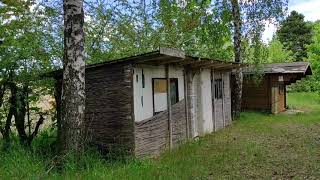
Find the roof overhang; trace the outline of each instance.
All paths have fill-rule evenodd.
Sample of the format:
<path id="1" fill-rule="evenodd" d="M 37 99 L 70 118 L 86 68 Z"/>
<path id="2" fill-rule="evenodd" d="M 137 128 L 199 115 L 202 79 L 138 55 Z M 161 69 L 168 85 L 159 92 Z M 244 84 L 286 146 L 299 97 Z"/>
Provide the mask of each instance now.
<path id="1" fill-rule="evenodd" d="M 297 81 L 302 79 L 309 75 L 312 75 L 312 71 L 310 63 L 306 62 L 292 62 L 290 63 L 284 63 L 266 64 L 262 65 L 261 70 L 260 70 L 262 74 L 269 76 L 282 76 L 284 80 L 282 81 L 287 85 L 289 85 L 296 82 Z M 246 75 L 253 75 L 257 73 L 259 67 L 254 66 L 250 66 L 245 69 L 244 69 L 243 73 Z"/>
<path id="2" fill-rule="evenodd" d="M 225 71 L 239 68 L 248 66 L 246 64 L 230 62 L 219 60 L 215 60 L 206 58 L 202 58 L 190 56 L 187 56 L 184 51 L 179 50 L 170 48 L 159 48 L 158 50 L 138 55 L 124 58 L 115 60 L 107 61 L 106 62 L 89 65 L 86 66 L 86 69 L 99 68 L 97 67 L 105 66 L 117 63 L 128 62 L 137 65 L 153 65 L 151 66 L 168 65 L 188 67 L 192 69 L 198 69 L 209 68 L 218 71 Z M 45 74 L 48 76 L 57 78 L 61 78 L 62 74 L 62 69 Z"/>

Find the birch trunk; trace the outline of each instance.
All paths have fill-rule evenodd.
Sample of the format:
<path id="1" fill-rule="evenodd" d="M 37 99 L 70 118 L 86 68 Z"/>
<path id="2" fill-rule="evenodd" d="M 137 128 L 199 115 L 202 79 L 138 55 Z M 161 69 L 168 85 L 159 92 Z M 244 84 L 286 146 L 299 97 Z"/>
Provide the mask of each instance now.
<path id="1" fill-rule="evenodd" d="M 83 127 L 84 123 L 85 101 L 85 73 L 84 50 L 84 36 L 83 27 L 84 21 L 83 0 L 64 0 L 63 9 L 64 7 L 64 51 L 63 74 L 62 97 L 61 127 L 61 135 L 59 135 L 60 141 L 60 149 L 63 154 L 71 152 L 77 155 L 81 154 L 83 151 Z"/>
<path id="2" fill-rule="evenodd" d="M 240 9 L 238 0 L 231 0 L 232 10 L 234 29 L 234 48 L 235 62 L 241 62 L 241 24 Z M 233 119 L 236 119 L 240 117 L 241 108 L 242 90 L 243 75 L 241 69 L 237 69 L 235 73 L 235 80 L 233 85 L 232 96 L 232 111 Z"/>

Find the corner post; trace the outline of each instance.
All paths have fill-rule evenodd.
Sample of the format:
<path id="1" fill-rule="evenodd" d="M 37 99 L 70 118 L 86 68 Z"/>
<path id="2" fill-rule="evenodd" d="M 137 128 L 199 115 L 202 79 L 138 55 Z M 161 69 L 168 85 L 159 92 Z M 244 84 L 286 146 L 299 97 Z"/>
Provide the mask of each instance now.
<path id="1" fill-rule="evenodd" d="M 187 67 L 184 67 L 184 92 L 185 108 L 185 112 L 186 128 L 186 139 L 188 140 L 190 138 L 189 133 L 189 111 L 188 106 L 189 108 L 188 103 L 188 82 L 187 78 L 188 74 L 187 71 Z"/>
<path id="2" fill-rule="evenodd" d="M 170 86 L 169 65 L 166 65 L 165 69 L 166 73 L 167 87 L 167 100 L 168 116 L 168 122 L 169 138 L 169 147 L 171 150 L 173 146 L 172 137 L 172 123 L 171 118 L 172 114 L 171 109 L 171 103 Z"/>

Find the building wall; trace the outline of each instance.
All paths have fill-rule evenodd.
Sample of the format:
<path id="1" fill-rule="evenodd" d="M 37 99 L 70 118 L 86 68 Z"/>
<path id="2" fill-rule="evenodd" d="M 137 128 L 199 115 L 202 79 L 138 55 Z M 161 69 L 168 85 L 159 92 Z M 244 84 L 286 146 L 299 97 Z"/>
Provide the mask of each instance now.
<path id="1" fill-rule="evenodd" d="M 211 133 L 213 130 L 213 126 L 212 99 L 211 79 L 211 69 L 203 69 L 200 74 L 200 81 L 199 85 L 200 89 L 200 95 L 199 100 L 200 98 L 201 103 L 199 103 L 199 116 L 198 118 L 199 126 L 198 134 L 202 135 L 204 134 Z"/>
<path id="2" fill-rule="evenodd" d="M 193 138 L 197 136 L 201 136 L 222 128 L 231 123 L 231 105 L 230 72 L 215 72 L 213 78 L 211 69 L 199 69 L 197 70 L 187 71 L 187 77 L 190 77 L 188 81 L 188 102 L 190 137 Z M 152 78 L 165 78 L 165 66 L 140 66 L 134 68 L 134 76 L 133 80 L 134 94 L 135 128 L 135 152 L 137 156 L 154 155 L 158 154 L 164 149 L 169 148 L 169 134 L 168 113 L 167 109 L 153 116 Z M 187 129 L 184 93 L 184 69 L 180 68 L 170 67 L 170 78 L 178 78 L 179 99 L 180 101 L 172 106 L 172 116 L 173 146 L 186 139 L 186 128 Z M 214 101 L 212 82 L 212 78 L 223 79 L 223 98 Z M 145 88 L 142 88 L 142 83 L 140 79 L 142 76 L 142 69 L 145 80 Z M 163 99 L 165 103 L 167 98 L 165 93 Z M 143 105 L 142 107 L 141 96 L 143 96 Z"/>
<path id="3" fill-rule="evenodd" d="M 244 78 L 243 85 L 242 108 L 245 110 L 253 110 L 269 112 L 275 114 L 280 112 L 285 111 L 286 102 L 286 95 L 284 82 L 280 80 L 279 75 L 277 74 L 273 74 L 271 75 L 267 75 L 263 78 L 261 82 L 257 84 L 252 78 L 246 77 Z"/>
<path id="4" fill-rule="evenodd" d="M 190 121 L 191 125 L 192 137 L 206 134 L 222 128 L 231 123 L 231 100 L 230 77 L 230 72 L 213 72 L 213 77 L 211 77 L 211 69 L 203 69 L 195 73 L 192 82 L 192 88 L 190 93 L 189 100 L 191 104 L 189 108 L 191 112 L 190 115 Z M 210 79 L 223 79 L 223 93 L 224 95 L 222 99 L 214 99 L 214 87 Z"/>
<path id="5" fill-rule="evenodd" d="M 232 123 L 232 119 L 231 102 L 231 90 L 230 81 L 231 73 L 229 72 L 225 72 L 224 74 L 223 72 L 224 89 L 224 109 L 225 113 L 224 116 L 225 126 L 230 125 Z"/>
<path id="6" fill-rule="evenodd" d="M 190 112 L 190 126 L 191 136 L 194 137 L 198 136 L 199 134 L 199 129 L 203 128 L 201 127 L 199 127 L 200 122 L 199 124 L 198 120 L 201 119 L 201 110 L 200 108 L 201 104 L 201 100 L 199 97 L 201 96 L 200 85 L 200 72 L 195 72 L 194 75 L 189 83 L 191 84 L 191 89 L 189 89 L 189 96 L 188 98 L 190 102 L 190 106 L 188 107 Z"/>
<path id="7" fill-rule="evenodd" d="M 169 148 L 169 138 L 168 111 L 166 110 L 148 119 L 143 120 L 135 123 L 135 152 L 136 156 L 140 157 L 147 156 L 154 156 L 158 155 L 165 150 Z M 178 145 L 183 142 L 186 138 L 186 130 L 185 107 L 185 101 L 183 100 L 172 106 L 172 138 L 174 147 Z"/>
<path id="8" fill-rule="evenodd" d="M 285 94 L 286 94 L 285 89 L 285 85 L 283 81 L 283 75 L 279 75 L 275 74 L 276 75 L 270 75 L 272 89 L 272 93 L 271 100 L 272 98 L 271 105 L 271 113 L 277 114 L 278 113 L 285 111 L 285 99 L 286 101 Z"/>
<path id="9" fill-rule="evenodd" d="M 144 65 L 141 65 L 134 67 L 133 83 L 134 103 L 134 107 L 135 121 L 138 122 L 152 117 L 154 112 L 153 105 L 153 101 L 152 78 L 166 78 L 165 66 L 156 66 Z M 179 102 L 184 98 L 184 82 L 183 67 L 176 67 L 170 66 L 169 74 L 170 78 L 178 78 L 178 86 Z M 163 93 L 163 97 L 157 100 L 163 100 L 164 108 L 167 109 L 166 105 L 167 101 L 166 93 Z M 142 70 L 145 78 L 145 88 L 142 87 Z"/>
<path id="10" fill-rule="evenodd" d="M 86 126 L 88 129 L 88 134 L 89 142 L 99 148 L 104 153 L 112 151 L 112 152 L 117 151 L 129 153 L 134 152 L 134 123 L 132 117 L 132 100 L 133 96 L 132 83 L 132 68 L 131 64 L 118 63 L 110 65 L 86 70 L 86 107 L 85 114 Z"/>
<path id="11" fill-rule="evenodd" d="M 285 89 L 285 85 L 281 83 L 280 85 L 279 83 L 279 109 L 278 107 L 279 112 L 281 112 L 285 111 L 286 107 L 285 106 L 286 102 L 285 104 L 286 97 L 285 99 L 286 94 Z"/>
<path id="12" fill-rule="evenodd" d="M 214 108 L 215 124 L 215 130 L 218 130 L 223 128 L 224 126 L 224 114 L 223 99 L 214 99 Z M 223 78 L 223 74 L 219 72 L 214 72 L 214 79 L 220 79 L 224 80 Z M 223 80 L 223 87 L 225 83 Z M 214 88 L 214 86 L 212 87 Z M 212 90 L 214 91 L 214 89 Z"/>
<path id="13" fill-rule="evenodd" d="M 271 83 L 269 79 L 269 76 L 265 76 L 261 81 L 262 82 L 258 83 L 250 77 L 245 76 L 243 81 L 242 102 L 242 109 L 245 110 L 254 110 L 270 112 L 271 110 Z"/>

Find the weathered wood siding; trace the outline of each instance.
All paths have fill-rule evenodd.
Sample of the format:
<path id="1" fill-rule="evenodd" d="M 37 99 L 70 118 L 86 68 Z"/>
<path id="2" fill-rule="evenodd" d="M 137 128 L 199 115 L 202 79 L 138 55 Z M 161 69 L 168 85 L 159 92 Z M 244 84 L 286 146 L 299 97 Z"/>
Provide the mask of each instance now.
<path id="1" fill-rule="evenodd" d="M 271 110 L 271 88 L 269 78 L 270 77 L 266 76 L 260 81 L 262 82 L 258 83 L 250 77 L 244 77 L 243 83 L 242 104 L 242 109 L 245 110 L 254 110 L 270 112 Z"/>
<path id="2" fill-rule="evenodd" d="M 90 144 L 97 146 L 103 153 L 114 151 L 124 153 L 133 153 L 134 143 L 134 121 L 132 118 L 132 101 L 133 97 L 132 80 L 132 66 L 128 63 L 118 63 L 110 65 L 94 68 L 86 70 L 86 110 L 85 114 L 87 131 Z"/>
<path id="3" fill-rule="evenodd" d="M 243 87 L 242 106 L 243 110 L 250 110 L 263 111 L 273 113 L 277 113 L 285 111 L 286 105 L 286 101 L 285 82 L 289 77 L 289 80 L 291 76 L 275 74 L 267 75 L 262 79 L 260 83 L 257 84 L 251 77 L 245 77 L 243 83 Z M 283 78 L 278 77 L 282 76 Z M 283 81 L 279 79 L 285 80 Z"/>
<path id="4" fill-rule="evenodd" d="M 278 111 L 281 112 L 285 111 L 286 107 L 285 106 L 285 89 L 284 85 L 285 86 L 284 84 L 280 84 L 279 87 L 279 102 Z"/>
<path id="5" fill-rule="evenodd" d="M 223 128 L 224 126 L 224 114 L 223 109 L 224 111 L 223 106 L 223 99 L 215 99 L 214 101 L 214 105 L 215 121 L 215 130 L 218 130 Z M 217 79 L 222 79 L 223 75 L 221 72 L 215 72 L 214 74 L 214 78 Z M 223 82 L 222 82 L 223 84 L 225 83 Z"/>
<path id="6" fill-rule="evenodd" d="M 155 156 L 160 154 L 164 150 L 169 147 L 168 115 L 168 111 L 164 111 L 148 119 L 139 122 L 135 122 L 135 152 L 136 156 L 140 157 L 149 156 Z M 172 104 L 172 109 L 173 141 L 173 146 L 178 145 L 186 139 L 186 130 L 185 107 L 185 101 L 183 100 L 173 105 Z"/>
<path id="7" fill-rule="evenodd" d="M 134 92 L 134 107 L 135 121 L 141 121 L 152 117 L 154 112 L 153 101 L 153 89 L 152 78 L 166 78 L 165 67 L 163 66 L 138 65 L 135 65 L 134 70 L 133 82 Z M 170 78 L 178 78 L 178 90 L 179 100 L 182 100 L 184 97 L 184 85 L 183 68 L 181 67 L 170 66 L 169 74 Z M 142 76 L 144 76 L 144 88 L 142 85 Z M 166 104 L 166 97 L 163 99 Z"/>
<path id="8" fill-rule="evenodd" d="M 228 125 L 230 125 L 232 123 L 231 108 L 231 96 L 230 79 L 230 72 L 224 72 L 223 75 L 223 81 L 224 99 L 224 116 L 225 126 Z"/>

